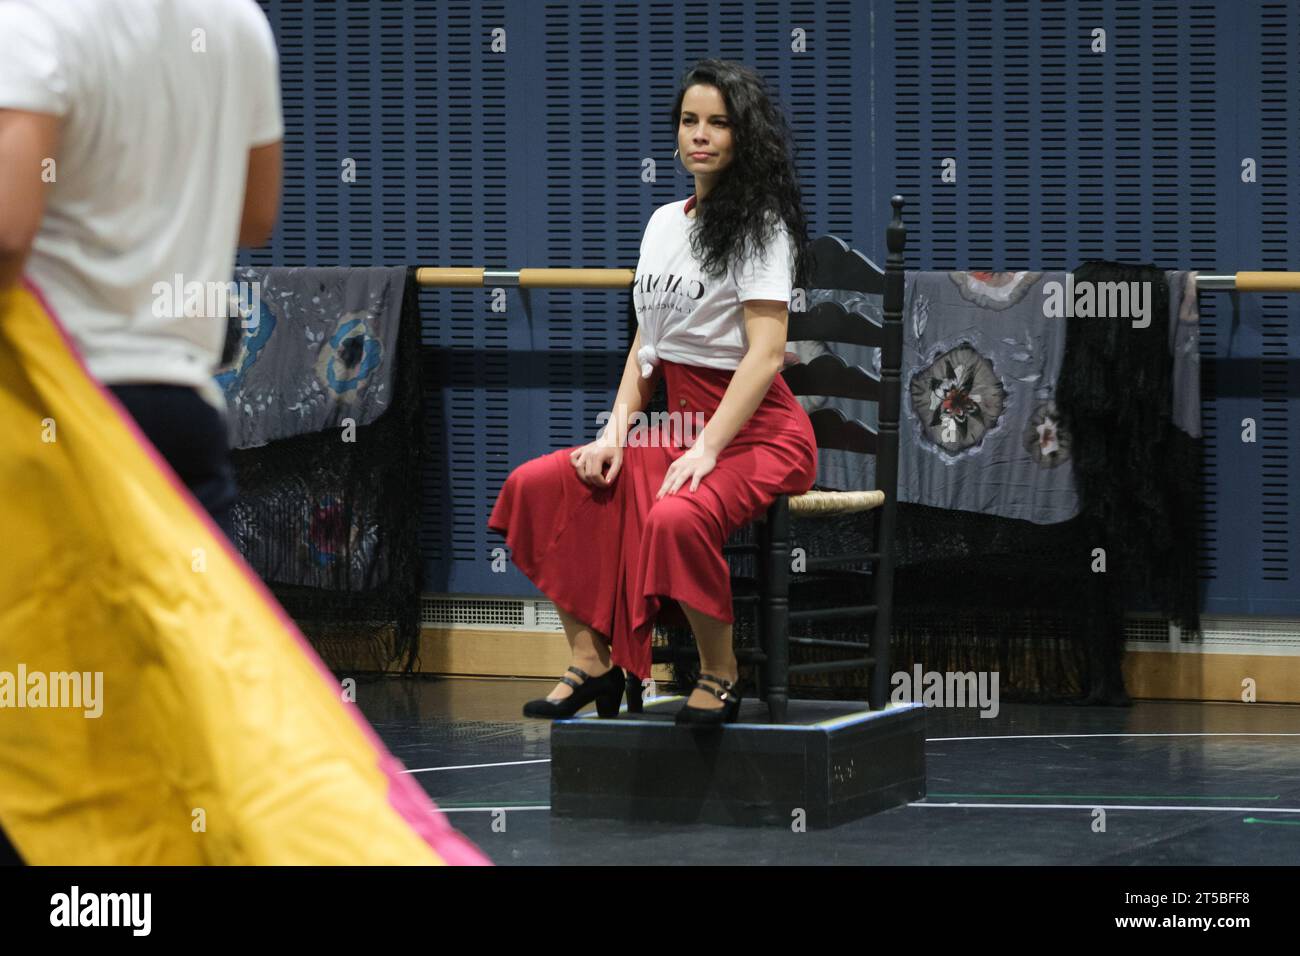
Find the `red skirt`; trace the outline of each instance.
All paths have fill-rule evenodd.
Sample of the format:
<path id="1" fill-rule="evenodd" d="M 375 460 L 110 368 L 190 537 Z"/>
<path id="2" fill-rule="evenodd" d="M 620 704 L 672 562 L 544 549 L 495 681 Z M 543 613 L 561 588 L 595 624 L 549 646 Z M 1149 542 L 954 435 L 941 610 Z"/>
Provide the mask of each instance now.
<path id="1" fill-rule="evenodd" d="M 610 640 L 612 663 L 643 680 L 650 676 L 652 632 L 656 621 L 686 626 L 679 602 L 729 624 L 733 621 L 729 566 L 721 547 L 735 531 L 762 515 L 780 493 L 801 494 L 813 485 L 817 471 L 817 447 L 809 418 L 779 373 L 756 411 L 718 457 L 715 469 L 703 477 L 694 493 L 688 481 L 674 494 L 655 500 L 670 464 L 686 451 L 680 424 L 660 423 L 652 444 L 647 425 L 631 428 L 621 469 L 610 488 L 593 487 L 580 480 L 569 457 L 578 446 L 560 449 L 522 464 L 506 478 L 487 525 L 504 534 L 514 563 L 553 603 Z M 734 372 L 663 361 L 669 410 L 702 414 L 706 423 L 718 407 Z"/>

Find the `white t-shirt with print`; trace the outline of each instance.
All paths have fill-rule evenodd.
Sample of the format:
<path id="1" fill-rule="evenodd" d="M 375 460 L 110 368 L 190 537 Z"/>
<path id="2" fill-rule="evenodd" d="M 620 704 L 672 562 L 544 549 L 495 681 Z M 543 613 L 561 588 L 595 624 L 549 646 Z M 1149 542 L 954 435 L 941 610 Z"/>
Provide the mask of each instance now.
<path id="1" fill-rule="evenodd" d="M 724 277 L 705 276 L 690 246 L 690 235 L 698 226 L 698 220 L 685 215 L 689 198 L 661 206 L 652 214 L 643 237 L 632 293 L 643 344 L 637 356 L 643 378 L 650 378 L 661 359 L 688 365 L 735 370 L 748 349 L 742 302 L 758 299 L 789 303 L 794 269 L 794 249 L 788 228 L 780 222 L 767 246 L 733 263 Z"/>
<path id="2" fill-rule="evenodd" d="M 185 316 L 181 294 L 159 300 L 174 307 L 172 315 L 155 316 L 157 282 L 169 285 L 231 281 L 241 220 L 249 149 L 279 141 L 283 136 L 278 57 L 271 27 L 255 0 L 0 0 L 0 107 L 61 116 L 62 131 L 46 210 L 25 271 L 69 330 L 92 375 L 104 383 L 151 382 L 196 386 L 210 402 L 226 404 L 212 379 L 226 336 L 225 318 Z"/>

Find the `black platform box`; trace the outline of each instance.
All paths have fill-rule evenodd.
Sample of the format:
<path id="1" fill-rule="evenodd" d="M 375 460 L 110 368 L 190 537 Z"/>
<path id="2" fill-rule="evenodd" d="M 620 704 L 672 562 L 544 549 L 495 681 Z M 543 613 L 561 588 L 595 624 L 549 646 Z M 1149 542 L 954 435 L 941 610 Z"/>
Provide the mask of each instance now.
<path id="1" fill-rule="evenodd" d="M 621 713 L 618 719 L 599 719 L 595 713 L 552 722 L 551 811 L 554 816 L 650 821 L 792 827 L 800 820 L 807 829 L 830 827 L 924 797 L 924 707 L 917 703 L 892 704 L 884 710 L 872 712 L 864 702 L 790 700 L 786 724 L 769 724 L 767 705 L 759 700 L 744 700 L 737 723 L 706 731 L 676 726 L 672 719 L 685 700 L 681 696 L 647 700 L 643 714 Z"/>

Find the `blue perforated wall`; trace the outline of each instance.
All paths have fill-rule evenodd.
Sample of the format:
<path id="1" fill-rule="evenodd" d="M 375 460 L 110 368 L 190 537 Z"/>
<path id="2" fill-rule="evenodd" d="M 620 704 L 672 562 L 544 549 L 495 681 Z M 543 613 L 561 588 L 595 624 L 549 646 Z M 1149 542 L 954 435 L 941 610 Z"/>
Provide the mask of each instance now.
<path id="1" fill-rule="evenodd" d="M 587 265 L 633 267 L 643 226 L 654 207 L 690 194 L 691 182 L 672 161 L 673 134 L 664 117 L 681 71 L 704 55 L 740 59 L 760 69 L 778 91 L 799 139 L 803 185 L 813 233 L 833 233 L 880 261 L 890 193 L 908 197 L 909 268 L 1071 268 L 1092 257 L 1213 271 L 1300 268 L 1288 225 L 1300 219 L 1295 165 L 1300 135 L 1300 7 L 1257 0 L 1041 0 L 844 0 L 697 2 L 356 2 L 262 0 L 280 43 L 287 129 L 285 208 L 271 245 L 241 258 L 255 264 Z M 623 293 L 510 290 L 498 312 L 490 290 L 425 291 L 422 301 L 430 452 L 421 525 L 428 592 L 536 593 L 517 570 L 492 574 L 486 517 L 509 468 L 535 455 L 589 437 L 613 396 L 627 346 Z M 1203 294 L 1202 346 L 1208 483 L 1204 577 L 1208 612 L 1300 614 L 1295 553 L 1300 521 L 1290 499 L 1300 446 L 1292 434 L 1300 386 L 1295 296 Z M 1258 422 L 1258 442 L 1241 442 L 1242 421 Z M 357 182 L 342 182 L 342 162 L 356 160 Z M 1241 181 L 1247 159 L 1258 166 L 1257 182 Z M 944 160 L 954 161 L 956 182 L 941 181 Z M 1094 51 L 1095 29 L 1105 30 L 1106 52 Z"/>

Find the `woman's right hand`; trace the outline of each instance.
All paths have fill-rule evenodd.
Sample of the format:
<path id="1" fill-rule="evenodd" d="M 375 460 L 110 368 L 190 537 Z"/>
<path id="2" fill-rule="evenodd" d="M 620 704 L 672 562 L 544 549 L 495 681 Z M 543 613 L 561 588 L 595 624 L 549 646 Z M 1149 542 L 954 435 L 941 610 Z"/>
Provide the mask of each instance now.
<path id="1" fill-rule="evenodd" d="M 620 469 L 623 458 L 623 448 L 618 444 L 608 443 L 601 437 L 594 441 L 572 452 L 570 458 L 580 479 L 585 483 L 598 487 L 607 487 L 611 485 Z M 603 473 L 608 465 L 608 474 Z"/>

